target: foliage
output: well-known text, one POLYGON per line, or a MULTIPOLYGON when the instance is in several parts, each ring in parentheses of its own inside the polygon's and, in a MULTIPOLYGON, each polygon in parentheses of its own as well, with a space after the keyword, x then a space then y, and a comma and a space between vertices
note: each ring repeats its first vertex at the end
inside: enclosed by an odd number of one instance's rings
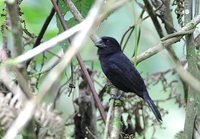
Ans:
MULTIPOLYGON (((8 0, 4 3, 0 1, 0 16, 1 34, 0 63, 0 103, 0 136, 4 137, 18 120, 20 115, 30 103, 35 106, 33 110, 31 121, 21 122, 26 124, 18 126, 19 135, 24 138, 28 137, 33 138, 29 133, 33 133, 36 138, 100 138, 114 134, 122 138, 155 138, 161 136, 158 132, 164 132, 168 130, 168 125, 173 123, 167 117, 172 114, 173 122, 179 121, 172 111, 179 111, 188 106, 188 99, 192 96, 188 96, 191 92, 194 94, 199 92, 190 87, 192 83, 185 82, 180 75, 177 69, 177 63, 181 63, 181 67, 187 65, 187 59, 189 62, 189 68, 194 77, 198 78, 199 63, 197 62, 199 58, 199 43, 198 39, 200 35, 196 32, 194 40, 197 40, 194 44, 191 51, 193 55, 187 51, 188 57, 184 57, 183 61, 179 55, 179 50, 170 47, 165 48, 174 61, 173 66, 166 66, 169 59, 165 58, 166 54, 157 50, 162 56, 145 60, 142 65, 138 63, 139 54, 149 47, 154 44, 153 40, 164 44, 165 40, 169 41, 179 37, 179 41, 183 35, 191 34, 194 30, 178 32, 179 28, 184 27, 184 3, 188 0, 175 0, 172 2, 166 0, 120 1, 115 0, 109 1, 104 1, 103 8, 99 14, 94 26, 104 31, 104 35, 113 33, 121 39, 120 43, 125 53, 133 55, 133 62, 145 77, 145 83, 151 95, 156 98, 155 102, 163 118, 163 123, 158 123, 147 105, 133 93, 123 94, 120 100, 115 101, 109 100, 110 96, 119 94, 121 92, 115 89, 105 77, 102 73, 99 65, 94 57, 93 47, 88 49, 89 43, 83 44, 88 47, 81 50, 78 62, 74 59, 72 62, 61 75, 59 79, 54 82, 49 91, 41 91, 43 86, 48 86, 49 81, 54 79, 54 74, 49 78, 46 77, 58 66, 66 50, 71 44, 65 42, 59 43, 56 47, 46 50, 30 59, 27 63, 21 63, 17 65, 9 66, 6 62, 13 58, 13 54, 20 48, 19 56, 33 49, 49 39, 54 38, 64 31, 62 23, 58 11, 60 11, 64 20, 68 30, 78 24, 82 19, 77 19, 71 9, 67 6, 67 2, 72 2, 84 19, 87 17, 90 10, 96 1, 92 0, 72 0, 30 1, 18 0, 12 5, 8 0), (102 111, 99 112, 100 106, 103 106, 103 112, 106 111, 106 116, 111 118, 106 121, 103 120, 102 111), (58 7, 55 11, 50 9, 53 2, 57 3, 58 7), (88 68, 85 72, 80 64, 80 59, 84 61, 83 65, 88 68), (23 42, 21 48, 13 42, 23 42), (18 10, 14 11, 12 7, 9 11, 9 6, 16 6, 18 10), (50 12, 53 12, 49 22, 44 22, 50 16, 50 12), (124 17, 125 8, 128 12, 128 18, 124 17), (91 91, 91 86, 95 86, 95 90, 91 91), (90 56, 90 59, 84 59, 85 56, 90 56), (97 92, 97 99, 93 96, 97 92), (92 83, 87 80, 92 78, 92 83), (21 126, 25 129, 22 133, 21 126), (13 17, 13 11, 17 16, 13 17), (20 37, 20 31, 24 32, 20 37), (115 134, 116 130, 121 132, 115 134), (14 35, 17 31, 18 36, 14 35), (86 76, 88 71, 89 77, 86 76), (152 23, 147 19, 151 19, 152 23)), ((186 136, 187 131, 194 130, 195 136, 198 136, 199 121, 196 113, 192 115, 195 119, 184 127, 193 127, 189 130, 177 131, 179 129, 170 129, 177 133, 173 138, 182 138, 186 136)), ((187 38, 180 41, 187 44, 191 40, 187 38)), ((189 111, 191 107, 185 113, 191 119, 189 111)), ((183 121, 170 126, 174 128, 183 121)), ((196 2, 195 6, 197 10, 199 6, 196 2)), ((199 103, 196 96, 195 104, 199 103)), ((76 34, 70 38, 72 41, 76 34)), ((91 37, 94 42, 94 34, 91 37)), ((185 48, 180 45, 182 51, 185 48)), ((88 39, 90 34, 87 34, 88 39)))

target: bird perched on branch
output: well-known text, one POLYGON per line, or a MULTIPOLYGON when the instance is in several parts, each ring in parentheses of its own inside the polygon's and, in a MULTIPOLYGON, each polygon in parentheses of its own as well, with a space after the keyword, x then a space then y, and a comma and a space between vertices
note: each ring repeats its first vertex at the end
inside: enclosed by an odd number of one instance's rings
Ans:
POLYGON ((103 72, 114 86, 121 90, 125 92, 132 92, 136 94, 140 97, 144 99, 144 100, 149 106, 153 112, 155 116, 158 121, 162 121, 162 118, 160 113, 155 105, 153 101, 150 97, 147 90, 143 80, 139 73, 128 58, 121 50, 121 48, 117 40, 111 37, 104 36, 94 44, 98 47, 98 52, 99 58, 103 72))

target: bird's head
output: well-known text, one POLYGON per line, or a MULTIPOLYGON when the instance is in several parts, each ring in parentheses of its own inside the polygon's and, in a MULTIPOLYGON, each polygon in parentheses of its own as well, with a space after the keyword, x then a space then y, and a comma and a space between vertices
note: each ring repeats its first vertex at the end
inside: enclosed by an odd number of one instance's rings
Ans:
POLYGON ((101 37, 97 42, 96 40, 95 44, 98 48, 98 54, 101 55, 108 55, 121 51, 121 48, 119 44, 116 39, 112 38, 113 37, 103 36, 105 37, 101 37))

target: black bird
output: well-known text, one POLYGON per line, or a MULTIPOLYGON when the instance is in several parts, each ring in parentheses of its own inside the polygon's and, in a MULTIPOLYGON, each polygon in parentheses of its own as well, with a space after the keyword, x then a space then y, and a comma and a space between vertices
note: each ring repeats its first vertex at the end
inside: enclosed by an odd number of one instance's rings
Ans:
POLYGON ((155 105, 153 101, 150 97, 147 90, 143 80, 139 73, 128 58, 121 50, 121 48, 119 44, 116 39, 115 39, 111 37, 105 36, 98 40, 95 44, 98 48, 98 53, 101 66, 104 73, 113 85, 117 87, 119 89, 125 92, 131 92, 135 93, 140 97, 144 99, 147 103, 153 112, 156 118, 159 122, 163 120, 160 113, 155 105))

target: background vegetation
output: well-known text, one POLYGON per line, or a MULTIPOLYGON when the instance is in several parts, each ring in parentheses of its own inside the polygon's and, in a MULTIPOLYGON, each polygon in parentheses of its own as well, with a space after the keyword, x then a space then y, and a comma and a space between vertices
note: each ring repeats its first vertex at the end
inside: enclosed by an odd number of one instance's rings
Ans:
MULTIPOLYGON (((0 15, 1 35, 0 40, 1 44, 0 57, 2 63, 0 69, 0 101, 1 137, 9 138, 87 138, 107 138, 106 135, 108 133, 109 138, 117 138, 113 134, 122 138, 157 138, 159 139, 180 138, 190 139, 199 137, 199 99, 200 88, 198 79, 199 77, 199 46, 200 41, 199 28, 195 26, 200 22, 199 0, 176 0, 172 1, 168 0, 145 0, 141 1, 131 0, 106 1, 102 4, 99 12, 92 27, 88 24, 83 27, 91 29, 92 39, 89 39, 90 33, 87 33, 83 46, 79 50, 80 55, 74 56, 71 63, 66 65, 60 64, 66 52, 70 52, 69 47, 75 45, 74 41, 78 35, 72 37, 66 41, 59 43, 54 47, 44 51, 29 60, 25 58, 24 62, 17 62, 18 57, 42 43, 54 38, 64 31, 73 27, 88 16, 93 17, 88 13, 92 8, 94 0, 74 0, 72 1, 83 17, 77 18, 69 7, 70 0, 53 0, 49 1, 43 0, 23 0, 14 2, 10 0, 4 2, 0 1, 0 15), (122 43, 122 47, 125 47, 124 52, 132 61, 145 80, 150 95, 159 108, 163 117, 163 122, 159 123, 156 121, 153 114, 142 100, 133 94, 124 95, 122 99, 124 104, 115 102, 114 108, 111 107, 114 102, 109 100, 110 96, 118 91, 109 86, 109 82, 102 73, 97 54, 97 49, 93 43, 96 39, 96 35, 100 36, 112 36, 122 43), (40 36, 41 29, 46 19, 52 10, 53 16, 43 36, 40 36), (160 45, 169 47, 163 50, 159 49, 158 53, 147 53, 151 57, 144 58, 144 52, 160 45), (107 129, 102 119, 105 113, 112 117, 108 124, 110 128, 107 129), (87 72, 83 70, 86 65, 93 82, 88 84, 87 72), (97 99, 93 100, 93 96, 91 92, 99 94, 97 99), (65 21, 63 24, 58 13, 60 11, 65 21), (98 112, 102 105, 104 109, 100 113, 98 112), (81 60, 85 63, 80 67, 81 60), (58 74, 60 75, 58 79, 54 78, 58 74), (113 112, 107 113, 111 108, 113 112), (62 68, 64 68, 64 71, 58 71, 62 68), (52 80, 52 86, 48 87, 52 80), (192 21, 192 24, 185 25, 192 21), (94 86, 95 90, 90 90, 94 86), (111 120, 118 118, 117 121, 111 120), (189 76, 187 70, 191 73, 189 76)), ((66 56, 67 60, 71 59, 66 56)), ((81 37, 79 39, 81 43, 81 37)))

